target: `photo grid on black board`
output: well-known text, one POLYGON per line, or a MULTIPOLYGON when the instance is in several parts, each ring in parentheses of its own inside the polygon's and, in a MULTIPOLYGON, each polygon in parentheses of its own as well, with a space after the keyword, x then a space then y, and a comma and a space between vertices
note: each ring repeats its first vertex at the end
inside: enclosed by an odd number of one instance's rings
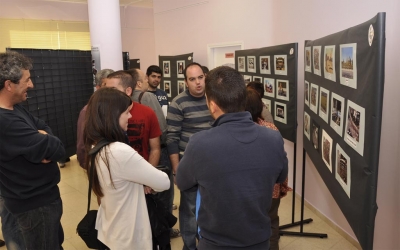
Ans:
POLYGON ((304 124, 303 143, 304 148, 348 221, 363 249, 373 249, 373 235, 376 210, 376 195, 379 149, 379 143, 383 100, 384 42, 385 13, 379 13, 375 17, 366 22, 343 31, 312 41, 306 41, 304 47, 304 111, 303 120, 304 124))
POLYGON ((263 85, 264 91, 264 95, 262 99, 264 104, 270 112, 274 120, 274 122, 284 138, 294 142, 296 141, 297 91, 297 43, 288 44, 262 48, 257 49, 243 50, 235 51, 235 67, 243 76, 245 84, 252 82, 258 82, 263 85))
POLYGON ((186 86, 184 78, 184 70, 187 65, 193 62, 193 53, 186 54, 173 56, 159 56, 159 66, 163 72, 162 80, 158 88, 165 91, 168 97, 168 101, 170 101, 178 95, 182 93, 186 90, 186 86))

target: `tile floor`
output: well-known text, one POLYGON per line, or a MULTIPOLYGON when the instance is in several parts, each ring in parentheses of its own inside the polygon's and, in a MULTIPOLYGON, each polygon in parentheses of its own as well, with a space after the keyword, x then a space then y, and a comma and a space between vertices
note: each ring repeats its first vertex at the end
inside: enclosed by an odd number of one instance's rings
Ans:
MULTIPOLYGON (((62 224, 64 229, 65 239, 63 246, 65 250, 84 250, 88 249, 85 244, 76 233, 76 227, 78 223, 83 217, 86 212, 87 204, 87 197, 88 183, 86 175, 78 163, 74 155, 70 162, 66 163, 65 167, 61 169, 61 180, 59 186, 63 202, 63 209, 62 224)), ((290 236, 282 236, 280 240, 280 250, 300 250, 333 249, 348 250, 357 248, 348 241, 321 219, 307 208, 305 208, 305 219, 312 218, 314 221, 304 226, 304 232, 327 233, 329 237, 324 239, 318 238, 314 238, 290 236)), ((282 199, 279 211, 281 221, 281 225, 291 223, 291 201, 292 203, 291 192, 288 196, 282 199)), ((172 250, 181 250, 183 245, 181 237, 172 239, 172 250)), ((97 208, 96 198, 92 196, 91 207, 93 210, 97 208)), ((174 203, 179 206, 179 190, 176 189, 176 193, 174 203)), ((296 210, 295 219, 299 220, 301 212, 296 210)), ((299 231, 299 226, 286 230, 291 231, 299 231)), ((299 211, 300 201, 298 199, 295 203, 299 211)), ((178 217, 178 210, 174 210, 174 215, 178 217)), ((6 249, 6 247, 1 247, 0 250, 6 249)))

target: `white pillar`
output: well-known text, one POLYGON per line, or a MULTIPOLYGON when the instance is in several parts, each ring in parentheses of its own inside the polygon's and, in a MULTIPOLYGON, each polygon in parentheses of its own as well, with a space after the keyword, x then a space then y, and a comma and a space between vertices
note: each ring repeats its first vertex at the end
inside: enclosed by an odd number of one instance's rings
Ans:
POLYGON ((100 57, 101 69, 109 68, 115 70, 123 70, 121 31, 120 11, 119 0, 88 0, 88 10, 90 33, 91 43, 92 47, 98 47, 100 51, 100 57))

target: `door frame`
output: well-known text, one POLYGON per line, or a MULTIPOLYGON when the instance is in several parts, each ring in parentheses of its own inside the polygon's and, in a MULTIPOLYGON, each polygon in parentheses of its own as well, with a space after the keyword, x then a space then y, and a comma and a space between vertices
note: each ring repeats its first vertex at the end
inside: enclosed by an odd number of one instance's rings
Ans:
POLYGON ((243 50, 244 48, 244 42, 242 41, 237 41, 233 42, 229 42, 219 43, 207 44, 207 49, 208 63, 208 67, 211 69, 215 68, 214 61, 214 49, 217 48, 227 47, 236 46, 240 46, 240 49, 243 50))

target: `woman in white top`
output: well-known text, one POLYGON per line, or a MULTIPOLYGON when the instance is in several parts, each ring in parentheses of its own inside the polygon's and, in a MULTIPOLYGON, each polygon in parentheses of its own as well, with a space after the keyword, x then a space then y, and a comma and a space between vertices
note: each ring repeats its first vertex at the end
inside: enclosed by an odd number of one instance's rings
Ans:
POLYGON ((87 107, 84 134, 86 152, 89 152, 90 148, 102 139, 107 140, 110 144, 102 148, 96 156, 95 167, 90 166, 90 157, 86 155, 85 167, 95 172, 92 183, 94 193, 101 198, 101 204, 98 211, 96 225, 98 232, 98 239, 110 248, 119 250, 128 249, 152 249, 152 236, 143 185, 150 187, 156 191, 163 191, 169 188, 170 184, 168 176, 155 168, 145 160, 130 146, 126 144, 127 139, 126 134, 132 103, 131 99, 124 93, 112 88, 103 88, 96 91, 90 99, 87 107))

